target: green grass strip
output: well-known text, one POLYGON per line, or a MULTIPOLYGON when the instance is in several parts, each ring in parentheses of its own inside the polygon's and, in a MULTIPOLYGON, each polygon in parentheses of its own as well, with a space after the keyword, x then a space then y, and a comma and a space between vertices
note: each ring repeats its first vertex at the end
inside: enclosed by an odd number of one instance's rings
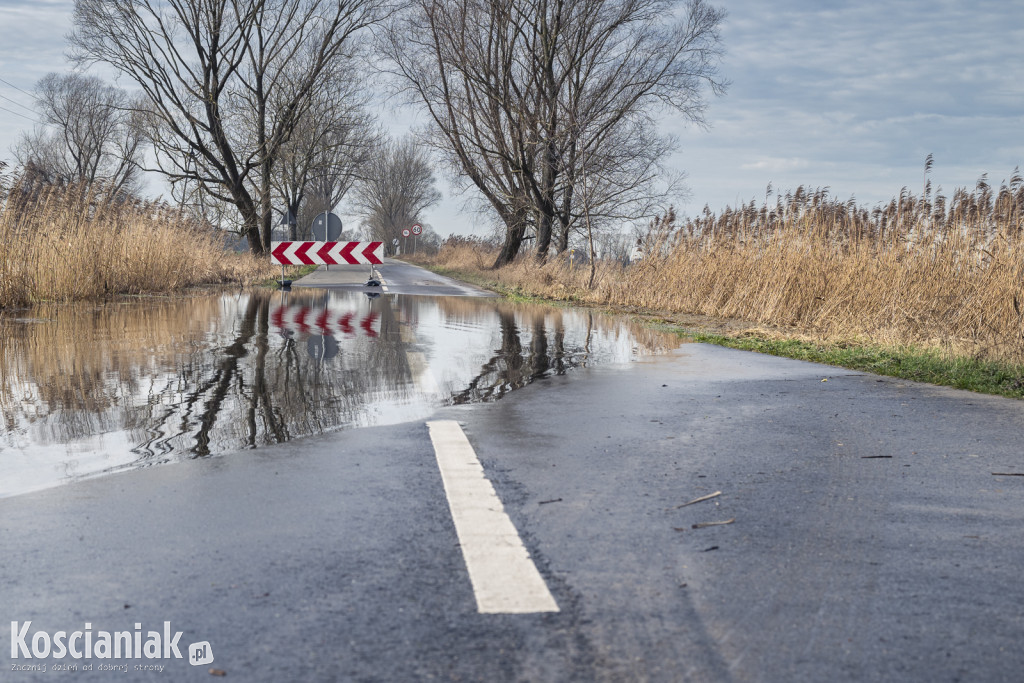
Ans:
MULTIPOLYGON (((293 281, 305 276, 315 271, 319 266, 315 264, 310 265, 294 266, 286 266, 285 278, 293 281)), ((274 289, 278 289, 281 287, 280 276, 259 282, 256 286, 274 289)))
POLYGON ((821 344, 799 340, 771 339, 753 336, 733 337, 681 330, 677 330, 679 334, 687 336, 696 341, 790 358, 815 362, 883 375, 984 393, 1024 399, 1024 366, 965 357, 949 357, 934 351, 911 347, 901 348, 870 346, 821 344))

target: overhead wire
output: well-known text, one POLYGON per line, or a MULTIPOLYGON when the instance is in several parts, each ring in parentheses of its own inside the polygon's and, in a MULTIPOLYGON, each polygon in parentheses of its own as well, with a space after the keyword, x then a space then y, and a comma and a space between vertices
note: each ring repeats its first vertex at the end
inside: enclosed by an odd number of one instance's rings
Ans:
POLYGON ((7 112, 33 122, 38 123, 38 120, 25 115, 13 110, 0 106, 0 110, 7 112))
MULTIPOLYGON (((20 107, 38 117, 38 113, 30 107, 0 93, 0 99, 20 107)), ((22 113, 10 109, 6 107, 0 106, 0 110, 26 119, 34 122, 38 122, 37 118, 30 117, 22 113)), ((35 99, 32 95, 24 90, 4 79, 0 77, 0 82, 26 95, 35 99)))
POLYGON ((7 81, 0 77, 0 83, 2 83, 21 92, 26 95, 34 99, 34 96, 30 93, 7 81))
POLYGON ((1 94, 0 93, 0 98, 16 105, 36 115, 36 112, 32 108, 22 104, 19 102, 1 94))

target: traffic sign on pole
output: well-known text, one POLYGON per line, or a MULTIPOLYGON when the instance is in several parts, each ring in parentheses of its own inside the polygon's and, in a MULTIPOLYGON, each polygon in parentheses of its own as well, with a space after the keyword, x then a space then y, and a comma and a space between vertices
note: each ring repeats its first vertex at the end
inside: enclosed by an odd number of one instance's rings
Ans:
POLYGON ((419 224, 414 224, 412 227, 412 234, 416 236, 419 236, 422 232, 422 226, 419 224))
POLYGON ((311 232, 315 240, 324 241, 332 241, 336 240, 341 236, 342 228, 342 223, 339 217, 332 212, 325 211, 317 215, 314 219, 311 225, 311 232))

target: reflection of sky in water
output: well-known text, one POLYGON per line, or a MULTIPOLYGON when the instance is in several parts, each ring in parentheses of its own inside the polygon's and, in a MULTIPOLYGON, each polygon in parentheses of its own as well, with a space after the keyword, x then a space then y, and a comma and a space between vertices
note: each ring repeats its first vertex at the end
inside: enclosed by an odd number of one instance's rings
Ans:
POLYGON ((41 307, 28 316, 0 318, 3 387, 0 391, 0 496, 48 487, 75 478, 274 443, 343 428, 396 423, 426 418, 440 405, 494 400, 535 380, 595 363, 617 364, 676 345, 673 338, 591 312, 472 298, 382 297, 370 300, 361 293, 312 291, 285 294, 259 291, 90 305, 41 307))

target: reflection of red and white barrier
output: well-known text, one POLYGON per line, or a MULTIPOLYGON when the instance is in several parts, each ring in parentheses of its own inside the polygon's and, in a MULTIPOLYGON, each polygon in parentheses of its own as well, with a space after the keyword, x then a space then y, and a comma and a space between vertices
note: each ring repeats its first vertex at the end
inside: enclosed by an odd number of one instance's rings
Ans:
POLYGON ((340 265, 351 264, 378 265, 382 263, 382 242, 329 242, 307 241, 272 242, 271 259, 272 264, 289 265, 308 265, 312 264, 329 265, 336 264, 340 265))
POLYGON ((301 333, 314 333, 324 335, 334 335, 343 334, 347 336, 357 335, 357 327, 368 337, 378 337, 378 312, 370 312, 359 320, 354 312, 343 313, 329 309, 307 306, 277 306, 270 315, 271 324, 278 329, 301 333))

